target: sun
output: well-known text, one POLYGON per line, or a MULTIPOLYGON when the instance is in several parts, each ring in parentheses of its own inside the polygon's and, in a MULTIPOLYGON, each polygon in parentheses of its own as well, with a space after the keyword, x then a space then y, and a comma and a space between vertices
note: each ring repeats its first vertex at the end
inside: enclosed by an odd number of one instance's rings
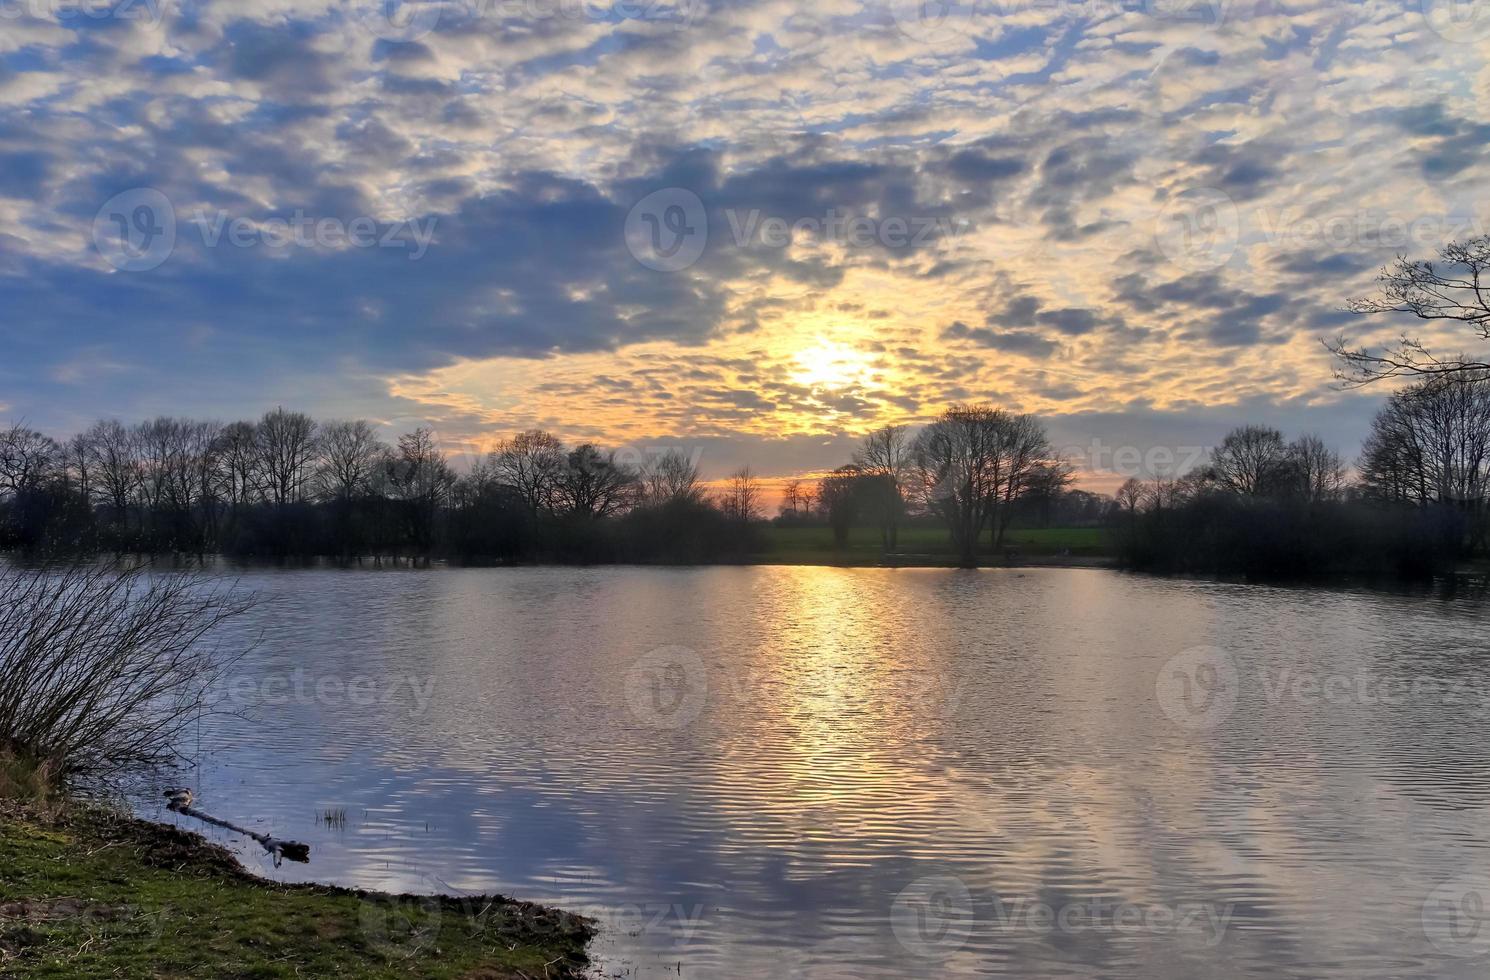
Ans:
POLYGON ((796 368, 791 377, 795 382, 814 388, 838 390, 862 383, 870 373, 872 366, 869 355, 851 346, 818 338, 818 342, 812 347, 799 350, 793 358, 796 368))

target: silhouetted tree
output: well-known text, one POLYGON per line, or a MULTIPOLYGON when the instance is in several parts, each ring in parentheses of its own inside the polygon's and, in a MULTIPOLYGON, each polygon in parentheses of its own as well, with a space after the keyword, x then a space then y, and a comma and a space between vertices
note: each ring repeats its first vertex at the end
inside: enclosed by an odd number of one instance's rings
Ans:
POLYGON ((278 408, 264 416, 258 426, 256 444, 257 457, 255 470, 260 476, 269 502, 281 508, 302 500, 312 475, 317 449, 315 422, 307 415, 278 408))
POLYGON ((1315 504, 1338 499, 1343 492, 1346 481, 1346 470, 1340 455, 1329 447, 1316 435, 1304 435, 1293 441, 1287 448, 1285 460, 1292 489, 1305 503, 1315 504))
POLYGON ((1117 489, 1115 497, 1117 504, 1130 520, 1135 518, 1138 512, 1148 498, 1148 491, 1142 480, 1135 477, 1130 477, 1117 489))
POLYGON ((783 486, 780 516, 789 520, 795 520, 801 516, 801 512, 808 507, 811 495, 809 490, 801 479, 793 478, 784 482, 783 486))
POLYGON ((679 450, 669 450, 648 463, 641 475, 643 504, 652 507, 681 503, 697 505, 702 503, 705 496, 697 465, 679 450))
MULTIPOLYGON (((1347 308, 1357 314, 1403 313, 1431 323, 1456 322, 1468 326, 1475 341, 1490 341, 1490 235, 1448 244, 1439 251, 1438 261, 1412 260, 1403 255, 1378 275, 1379 294, 1375 297, 1353 300, 1347 308)), ((1343 336, 1325 344, 1337 358, 1336 376, 1347 386, 1358 386, 1394 377, 1421 377, 1470 382, 1490 368, 1490 362, 1461 354, 1437 356, 1419 340, 1403 334, 1394 348, 1380 351, 1354 346, 1343 336)))
POLYGON ((62 462, 61 448, 52 438, 18 423, 0 431, 0 495, 16 495, 38 489, 55 475, 62 462))
POLYGON ((941 517, 948 526, 962 565, 975 566, 977 541, 985 526, 991 529, 995 547, 1000 545, 1014 505, 1027 491, 1029 477, 1038 465, 1049 463, 1050 447, 1042 426, 1030 415, 1016 415, 986 405, 954 406, 921 432, 913 444, 915 490, 929 511, 941 517))
POLYGON ((397 502, 404 521, 406 538, 420 552, 427 553, 433 546, 436 522, 457 478, 438 447, 431 429, 420 427, 399 438, 396 452, 384 459, 384 475, 390 496, 397 502))
POLYGON ((611 516, 626 510, 635 502, 640 483, 639 474, 617 461, 614 452, 603 452, 589 443, 577 447, 568 453, 555 485, 555 503, 567 516, 590 520, 611 516))
POLYGON ((719 507, 728 519, 739 524, 748 524, 760 518, 760 504, 761 488, 759 482, 752 473, 749 467, 744 467, 729 475, 719 497, 719 507))
POLYGON ((898 547, 898 531, 905 514, 905 495, 914 464, 911 443, 907 428, 902 425, 888 425, 866 435, 854 457, 854 463, 871 482, 864 485, 866 503, 871 509, 881 532, 882 548, 887 552, 898 547))
POLYGON ((562 445, 556 437, 540 430, 529 430, 501 443, 493 454, 493 462, 501 482, 516 492, 534 516, 553 510, 556 489, 565 465, 565 453, 562 445))
POLYGON ((1211 465, 1215 480, 1222 488, 1244 497, 1261 497, 1276 489, 1284 477, 1284 468, 1287 457, 1287 450, 1282 433, 1267 426, 1249 425, 1234 429, 1225 436, 1220 446, 1213 452, 1211 465))
POLYGON ((868 489, 873 477, 867 477, 858 465, 850 464, 839 467, 819 481, 817 488, 817 499, 820 510, 832 530, 835 548, 840 549, 847 547, 849 534, 871 496, 868 489))

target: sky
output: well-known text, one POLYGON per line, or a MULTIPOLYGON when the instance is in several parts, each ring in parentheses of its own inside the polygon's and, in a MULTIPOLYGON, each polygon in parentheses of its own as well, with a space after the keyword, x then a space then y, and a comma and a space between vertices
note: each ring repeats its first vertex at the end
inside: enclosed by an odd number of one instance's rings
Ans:
POLYGON ((1319 434, 1351 459, 1385 390, 1339 390, 1322 338, 1387 342, 1406 329, 1462 347, 1464 338, 1341 311, 1397 252, 1427 257, 1446 242, 1484 233, 1490 161, 1490 1, 1054 0, 743 2, 708 0, 472 0, 440 4, 349 0, 0 0, 0 417, 66 435, 98 417, 253 417, 274 406, 377 421, 388 435, 427 424, 457 461, 529 426, 643 455, 682 447, 713 477, 745 463, 768 478, 815 473, 845 461, 860 434, 886 423, 922 424, 954 401, 983 401, 1038 415, 1093 488, 1182 463, 1242 421, 1319 434))

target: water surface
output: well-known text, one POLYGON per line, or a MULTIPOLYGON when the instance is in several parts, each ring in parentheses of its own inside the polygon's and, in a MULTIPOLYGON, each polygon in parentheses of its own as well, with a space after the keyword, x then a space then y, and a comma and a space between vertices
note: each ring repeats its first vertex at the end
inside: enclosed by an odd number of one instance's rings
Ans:
MULTIPOLYGON (((1489 890, 1472 877, 1490 869, 1490 702, 1482 676, 1490 649, 1486 611, 1476 600, 1166 581, 1097 570, 747 569, 251 570, 241 580, 265 599, 239 633, 262 633, 224 695, 249 715, 210 720, 192 745, 204 809, 313 844, 313 863, 276 868, 247 848, 244 861, 266 874, 396 891, 501 892, 591 912, 606 926, 593 951, 602 975, 702 978, 1028 975, 1131 978, 1484 976, 1490 957, 1489 890), (325 810, 346 811, 346 825, 318 821, 325 810)), ((417 956, 420 936, 399 934, 396 918, 370 925, 417 956)))

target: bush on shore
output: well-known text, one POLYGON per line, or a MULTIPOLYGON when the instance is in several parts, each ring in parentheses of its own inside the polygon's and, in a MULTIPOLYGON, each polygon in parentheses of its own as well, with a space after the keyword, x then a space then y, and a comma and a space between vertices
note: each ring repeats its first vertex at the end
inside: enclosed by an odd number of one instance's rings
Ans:
POLYGON ((221 626, 250 607, 252 600, 187 573, 153 574, 147 566, 105 562, 29 569, 0 567, 0 756, 9 760, 7 771, 61 782, 81 777, 107 778, 131 769, 176 762, 178 739, 208 708, 208 691, 238 656, 215 642, 221 626))

